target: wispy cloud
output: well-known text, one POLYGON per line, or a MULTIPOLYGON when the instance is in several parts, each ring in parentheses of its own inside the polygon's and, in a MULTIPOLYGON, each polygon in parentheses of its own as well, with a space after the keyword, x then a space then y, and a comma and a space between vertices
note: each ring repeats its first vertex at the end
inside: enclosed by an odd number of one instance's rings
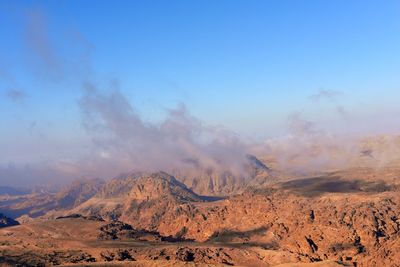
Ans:
POLYGON ((332 105, 334 105, 334 111, 338 113, 343 118, 348 116, 348 112, 345 108, 343 104, 341 104, 341 99, 344 95, 341 91, 328 89, 323 89, 321 88, 315 93, 308 97, 313 102, 320 102, 327 101, 332 105))
POLYGON ((132 169, 151 170, 172 170, 176 168, 183 169, 197 167, 201 168, 237 172, 243 171, 246 157, 246 146, 238 136, 231 132, 221 128, 204 125, 201 121, 190 115, 188 111, 184 105, 169 111, 165 120, 158 124, 153 124, 142 119, 137 113, 134 108, 120 92, 118 88, 114 88, 110 94, 103 94, 91 84, 85 84, 84 95, 79 102, 83 118, 83 125, 92 139, 96 153, 99 157, 95 160, 101 160, 118 165, 120 169, 128 170, 132 169))
POLYGON ((314 94, 309 97, 312 101, 317 101, 326 100, 333 101, 335 100, 343 94, 339 91, 327 89, 323 89, 321 88, 314 94))
POLYGON ((64 75, 63 70, 63 66, 62 61, 54 46, 54 44, 49 36, 48 24, 46 18, 44 14, 41 10, 36 8, 29 11, 27 16, 26 27, 26 38, 28 46, 31 50, 33 52, 34 58, 36 61, 35 67, 43 68, 43 73, 44 71, 46 77, 49 77, 54 80, 61 80, 64 75))
POLYGON ((288 116, 288 125, 289 133, 295 136, 313 136, 317 134, 321 133, 321 130, 317 128, 316 124, 312 121, 305 118, 301 112, 294 112, 288 116))
POLYGON ((21 90, 15 89, 11 89, 7 91, 6 90, 6 95, 10 100, 14 102, 19 103, 23 102, 26 98, 27 96, 25 92, 21 90))

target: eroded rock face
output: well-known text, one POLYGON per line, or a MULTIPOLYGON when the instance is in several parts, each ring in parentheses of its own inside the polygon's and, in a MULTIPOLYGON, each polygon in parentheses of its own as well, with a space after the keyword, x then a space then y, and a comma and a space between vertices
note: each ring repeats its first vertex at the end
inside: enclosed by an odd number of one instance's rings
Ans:
POLYGON ((65 264, 86 264, 96 262, 96 259, 89 254, 84 252, 78 251, 71 250, 67 251, 56 251, 39 253, 35 252, 20 254, 17 256, 10 256, 5 260, 0 259, 0 263, 4 264, 4 266, 51 266, 65 264))
MULTIPOLYGON (((78 180, 63 189, 59 193, 40 192, 13 197, 9 197, 4 201, 0 200, 0 209, 7 212, 11 217, 22 222, 26 222, 38 217, 56 218, 63 215, 65 211, 72 210, 93 198, 100 201, 106 199, 108 203, 102 203, 96 208, 98 212, 106 212, 105 216, 111 219, 115 219, 122 215, 125 199, 135 199, 137 203, 144 202, 151 200, 158 201, 160 195, 165 196, 169 195, 168 199, 175 199, 179 201, 199 201, 204 200, 198 195, 211 196, 226 196, 242 192, 249 186, 256 186, 271 183, 277 179, 269 168, 254 156, 247 155, 247 165, 246 165, 242 174, 233 174, 227 171, 221 171, 199 168, 195 168, 190 171, 176 171, 176 177, 162 172, 150 174, 142 173, 136 173, 112 179, 106 183, 98 179, 86 179, 78 180)), ((94 205, 89 205, 93 212, 94 205)))
MULTIPOLYGON (((82 247, 98 246, 97 242, 124 241, 156 243, 153 248, 108 248, 94 253, 86 251, 88 259, 92 257, 99 261, 125 261, 158 260, 218 264, 229 264, 253 266, 272 265, 271 263, 332 261, 353 266, 397 266, 400 261, 400 192, 395 173, 390 169, 390 179, 380 180, 362 170, 351 174, 339 173, 280 182, 273 185, 246 189, 243 193, 223 199, 211 201, 196 194, 167 173, 144 174, 111 180, 89 200, 70 210, 61 219, 47 222, 42 239, 46 239, 51 229, 60 229, 61 225, 79 220, 86 228, 78 229, 70 228, 79 232, 78 238, 95 225, 96 232, 87 236, 95 237, 94 243, 86 244, 82 247)), ((5 233, 8 242, 14 239, 5 233)), ((29 230, 32 235, 37 231, 29 230)), ((56 233, 53 238, 60 235, 56 233)))
POLYGON ((104 218, 118 219, 130 223, 134 223, 135 228, 142 229, 146 229, 152 231, 157 229, 148 226, 155 226, 165 213, 170 213, 174 210, 179 210, 180 205, 193 205, 190 203, 204 202, 203 198, 199 196, 189 189, 182 183, 178 181, 172 176, 162 172, 147 174, 137 177, 129 176, 125 178, 119 178, 111 180, 94 198, 73 210, 76 213, 87 215, 98 215, 104 218))
MULTIPOLYGON (((189 240, 255 245, 267 249, 278 249, 287 251, 309 261, 335 260, 352 264, 377 264, 382 261, 389 266, 399 260, 400 220, 400 204, 398 186, 378 180, 343 179, 336 176, 316 177, 285 182, 259 189, 249 189, 244 193, 219 201, 205 201, 171 176, 163 173, 134 178, 130 183, 130 190, 126 190, 117 214, 118 219, 130 225, 134 228, 158 233, 162 236, 169 236, 189 240)), ((96 210, 85 207, 86 212, 96 210)))
POLYGON ((251 154, 246 156, 247 161, 241 173, 233 173, 228 171, 224 171, 212 169, 207 169, 199 167, 188 170, 176 170, 172 173, 177 179, 181 181, 197 194, 207 196, 227 196, 243 192, 249 185, 257 185, 264 184, 276 181, 276 177, 273 171, 257 158, 251 154))
POLYGON ((98 239, 103 240, 125 240, 148 241, 162 241, 166 239, 166 237, 162 237, 158 232, 152 232, 144 230, 140 230, 134 229, 131 225, 118 221, 113 221, 109 223, 100 227, 99 232, 98 239))
POLYGON ((128 199, 133 199, 139 201, 157 199, 161 197, 166 197, 173 198, 184 201, 199 201, 202 199, 174 177, 164 172, 159 172, 157 173, 152 173, 148 174, 144 173, 137 173, 112 179, 104 185, 94 197, 96 198, 111 199, 119 198, 128 199))
POLYGON ((247 193, 221 202, 204 205, 196 205, 185 213, 179 214, 166 214, 156 228, 163 234, 171 234, 182 227, 188 229, 184 237, 202 241, 209 240, 215 240, 223 242, 236 242, 254 244, 269 248, 279 248, 309 259, 310 261, 333 260, 345 261, 351 264, 370 264, 377 267, 380 262, 390 266, 399 261, 400 249, 398 245, 400 241, 400 221, 399 196, 398 192, 347 194, 334 193, 310 197, 298 195, 291 192, 284 192, 278 191, 265 193, 259 192, 247 193))

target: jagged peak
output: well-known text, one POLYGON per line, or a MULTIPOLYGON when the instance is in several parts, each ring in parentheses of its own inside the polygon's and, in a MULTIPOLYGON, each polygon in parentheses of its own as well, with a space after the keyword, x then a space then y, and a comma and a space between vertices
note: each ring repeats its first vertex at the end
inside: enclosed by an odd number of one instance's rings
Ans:
POLYGON ((106 183, 97 195, 98 197, 107 198, 129 197, 135 199, 151 199, 168 196, 178 199, 187 199, 193 201, 198 201, 202 199, 199 196, 185 186, 186 185, 179 181, 174 176, 162 171, 149 173, 137 172, 127 175, 115 178, 106 183))
POLYGON ((248 162, 252 167, 266 171, 270 170, 270 168, 268 167, 261 161, 255 156, 250 154, 247 154, 246 157, 248 161, 248 162))

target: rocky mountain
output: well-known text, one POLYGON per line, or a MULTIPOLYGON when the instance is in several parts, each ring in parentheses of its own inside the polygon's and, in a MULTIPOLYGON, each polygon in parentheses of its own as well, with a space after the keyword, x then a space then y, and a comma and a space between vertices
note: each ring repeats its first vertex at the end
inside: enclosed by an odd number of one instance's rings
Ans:
POLYGON ((156 191, 144 195, 139 191, 131 190, 139 183, 143 183, 142 186, 150 187, 144 181, 144 176, 151 177, 151 174, 137 172, 132 174, 122 175, 107 182, 97 179, 84 179, 78 180, 56 193, 41 190, 21 195, 0 195, 0 208, 5 214, 22 222, 28 221, 33 218, 42 217, 54 218, 63 214, 63 211, 71 210, 90 200, 86 205, 93 211, 101 210, 110 216, 118 217, 126 206, 125 202, 129 202, 128 198, 152 200, 156 196, 162 195, 170 201, 174 199, 181 201, 198 201, 202 199, 199 195, 212 196, 226 196, 242 192, 249 186, 257 186, 267 184, 277 180, 272 171, 254 156, 248 155, 246 169, 243 175, 234 175, 229 172, 222 172, 211 170, 198 169, 179 173, 177 178, 162 172, 153 175, 163 177, 162 181, 169 184, 152 185, 156 191), (172 192, 166 192, 166 188, 170 188, 172 192))
POLYGON ((103 184, 103 180, 93 179, 83 179, 77 181, 66 187, 57 193, 43 192, 33 193, 25 195, 17 196, 13 198, 8 197, 0 199, 0 209, 9 216, 15 218, 22 216, 24 216, 24 220, 28 220, 31 218, 35 218, 46 214, 51 211, 63 210, 70 209, 84 202, 89 199, 99 191, 103 184))
POLYGON ((6 232, 0 232, 0 241, 13 245, 5 250, 10 260, 16 260, 14 248, 18 251, 20 242, 30 235, 40 235, 37 239, 25 242, 36 244, 36 249, 50 242, 58 254, 35 255, 40 261, 69 262, 77 260, 85 264, 89 261, 119 261, 150 260, 162 266, 168 261, 253 266, 272 266, 279 263, 314 262, 324 262, 328 266, 396 266, 400 259, 400 182, 396 177, 400 177, 400 168, 375 169, 359 168, 345 171, 328 173, 321 176, 283 181, 256 188, 251 186, 242 193, 222 199, 206 199, 196 194, 168 173, 138 174, 113 179, 108 182, 92 197, 74 208, 63 211, 68 215, 55 220, 31 222, 20 228, 15 228, 12 237, 6 232), (67 242, 63 239, 66 235, 74 239, 67 242), (81 240, 83 235, 88 242, 81 240))
POLYGON ((172 176, 163 172, 149 174, 137 173, 128 176, 124 178, 120 177, 113 179, 106 183, 99 192, 90 199, 70 211, 72 212, 87 215, 96 215, 111 219, 122 219, 127 222, 133 222, 135 226, 142 228, 146 225, 155 225, 151 222, 157 221, 163 214, 169 210, 173 210, 178 206, 198 202, 203 202, 203 198, 196 194, 172 176))
MULTIPOLYGON (((54 208, 41 217, 14 228, 12 237, 6 232, 0 232, 0 244, 15 244, 17 252, 21 241, 35 234, 40 235, 40 241, 29 241, 26 246, 34 242, 37 249, 51 241, 55 252, 65 247, 74 248, 83 235, 90 239, 90 243, 82 243, 78 254, 56 254, 36 255, 40 261, 70 262, 78 257, 85 261, 147 260, 169 260, 216 264, 227 264, 251 266, 269 266, 273 263, 326 262, 335 266, 396 266, 400 259, 400 168, 392 165, 380 168, 357 167, 339 171, 322 173, 318 176, 297 177, 292 179, 265 180, 263 175, 267 172, 272 173, 270 169, 261 165, 258 170, 262 177, 259 181, 255 178, 246 182, 240 193, 223 197, 206 197, 198 195, 173 176, 164 172, 123 175, 105 182, 97 181, 82 181, 48 198, 44 203, 54 202, 54 208), (64 236, 75 236, 70 245, 64 240, 64 236), (73 227, 78 224, 82 225, 80 230, 73 227), (67 231, 67 225, 71 225, 71 229, 67 231)), ((10 259, 15 260, 15 251, 10 250, 10 259)))
POLYGON ((68 187, 54 195, 54 200, 56 203, 56 207, 64 209, 72 208, 77 206, 89 199, 97 193, 103 186, 105 181, 98 179, 81 179, 83 180, 78 180, 73 183, 68 187))
POLYGON ((277 180, 276 174, 262 162, 259 159, 252 155, 247 155, 246 159, 246 163, 243 169, 240 173, 233 173, 229 171, 223 171, 198 167, 186 170, 177 170, 173 171, 173 175, 182 182, 199 195, 212 196, 227 196, 243 192, 249 185, 259 185, 273 182, 277 180))
POLYGON ((241 194, 210 202, 196 194, 172 176, 165 173, 141 174, 111 180, 91 199, 73 209, 72 212, 93 216, 94 215, 109 219, 117 219, 137 229, 158 233, 162 236, 169 236, 186 240, 195 240, 199 242, 219 242, 231 244, 250 244, 271 249, 277 249, 290 252, 303 261, 339 260, 348 264, 357 264, 371 262, 385 262, 388 266, 397 261, 400 253, 397 249, 400 239, 400 217, 399 180, 394 178, 400 176, 400 169, 387 168, 378 170, 359 168, 346 171, 329 173, 323 176, 291 180, 265 185, 261 187, 249 187, 241 194), (381 250, 386 251, 383 257, 381 250))

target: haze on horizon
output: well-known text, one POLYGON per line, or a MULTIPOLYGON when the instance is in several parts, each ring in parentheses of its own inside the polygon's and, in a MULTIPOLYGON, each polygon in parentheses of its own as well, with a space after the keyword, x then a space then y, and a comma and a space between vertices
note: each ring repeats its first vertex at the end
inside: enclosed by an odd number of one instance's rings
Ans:
MULTIPOLYGON (((374 135, 397 136, 400 132, 400 89, 400 3, 396 1, 337 1, 333 2, 311 1, 304 2, 290 1, 183 1, 102 1, 94 4, 88 1, 0 1, 0 150, 0 185, 30 185, 61 182, 84 176, 99 176, 104 178, 135 169, 158 170, 173 168, 188 168, 192 165, 226 169, 241 173, 244 157, 249 153, 265 156, 272 154, 281 156, 283 160, 294 154, 310 158, 307 166, 317 167, 332 161, 327 152, 340 145, 349 153, 355 151, 354 140, 374 135), (311 162, 314 154, 307 155, 310 143, 325 146, 317 160, 311 162)), ((398 154, 397 148, 390 153, 398 154)))

